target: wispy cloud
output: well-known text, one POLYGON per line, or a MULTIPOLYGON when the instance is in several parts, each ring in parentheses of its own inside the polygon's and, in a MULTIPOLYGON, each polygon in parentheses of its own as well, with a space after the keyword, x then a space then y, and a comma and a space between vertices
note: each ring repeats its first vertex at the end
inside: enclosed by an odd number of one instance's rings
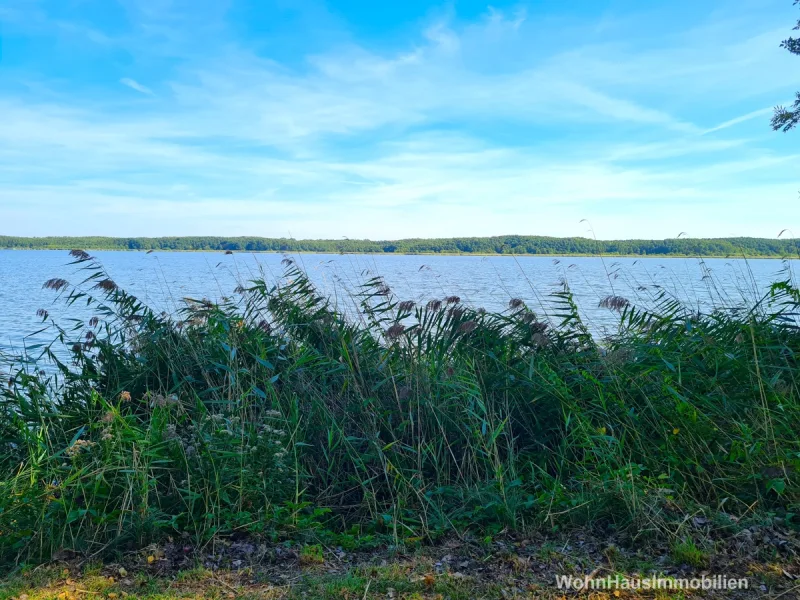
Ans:
POLYGON ((763 118, 773 113, 774 109, 773 107, 769 107, 747 113, 743 115, 726 121, 716 126, 706 130, 702 133, 705 134, 712 133, 718 131, 758 118, 763 118))
POLYGON ((134 90, 143 94, 149 95, 153 95, 153 92, 147 87, 130 78, 125 77, 120 79, 120 83, 134 90))
POLYGON ((419 20, 391 45, 342 34, 311 50, 284 56, 241 35, 218 5, 125 1, 125 25, 105 33, 100 23, 37 29, 49 35, 82 36, 97 46, 86 55, 111 56, 95 80, 66 81, 56 73, 25 66, 24 74, 48 94, 28 92, 0 80, 0 108, 6 124, 0 131, 0 202, 4 233, 229 234, 293 235, 300 237, 391 237, 523 233, 554 235, 583 234, 580 218, 591 218, 599 237, 666 236, 687 229, 686 219, 695 221, 694 235, 770 235, 786 226, 800 230, 795 176, 787 166, 797 159, 784 137, 771 135, 765 121, 770 96, 787 96, 783 58, 776 45, 781 35, 774 21, 754 10, 752 18, 719 22, 702 13, 689 31, 679 22, 661 34, 640 35, 652 15, 602 16, 602 25, 517 9, 495 9, 465 22, 452 13, 419 20), (203 30, 205 45, 197 47, 189 34, 203 30), (119 74, 118 56, 136 61, 119 74), (128 76, 146 72, 148 87, 128 76), (144 103, 118 83, 150 98, 144 103))

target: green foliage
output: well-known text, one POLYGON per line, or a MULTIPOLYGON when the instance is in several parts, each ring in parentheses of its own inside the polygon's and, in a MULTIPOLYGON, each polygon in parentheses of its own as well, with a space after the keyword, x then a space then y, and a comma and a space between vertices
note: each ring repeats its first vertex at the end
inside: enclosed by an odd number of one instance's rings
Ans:
POLYGON ((252 237, 180 237, 146 238, 70 237, 49 237, 31 238, 0 236, 0 248, 15 249, 69 249, 78 247, 95 250, 130 250, 280 252, 432 254, 531 255, 597 255, 650 256, 718 256, 779 257, 798 256, 797 240, 786 239, 740 238, 641 240, 596 240, 585 238, 562 238, 510 235, 484 238, 411 239, 395 241, 344 240, 297 240, 284 238, 276 239, 252 237))
MULTIPOLYGON (((793 105, 789 108, 781 106, 776 107, 774 113, 771 123, 772 127, 775 131, 788 131, 796 127, 800 120, 800 92, 797 92, 793 105)), ((800 39, 790 37, 781 43, 781 47, 793 54, 800 56, 800 39)), ((793 30, 800 30, 800 21, 799 19, 793 30)), ((800 0, 795 0, 793 5, 800 5, 800 0)))
POLYGON ((379 540, 412 545, 452 531, 490 538, 500 532, 595 524, 660 535, 698 509, 740 517, 761 510, 792 521, 800 503, 800 420, 797 312, 800 294, 790 281, 779 283, 752 309, 697 314, 664 295, 653 298, 657 311, 646 311, 616 298, 604 304, 620 313, 619 332, 601 343, 591 337, 566 286, 555 295, 555 321, 545 321, 518 300, 501 314, 472 310, 453 296, 421 306, 399 301, 379 278, 366 281, 358 296, 359 314, 346 316, 316 291, 303 272, 287 259, 285 276, 273 284, 258 279, 241 288, 236 302, 191 301, 178 316, 157 315, 115 285, 91 258, 75 252, 86 279, 79 285, 54 284, 67 303, 86 302, 99 317, 57 332, 57 340, 43 352, 52 369, 9 358, 7 383, 0 392, 0 560, 42 560, 63 547, 94 554, 139 547, 168 536, 185 535, 198 542, 242 531, 276 540, 308 539, 350 547, 379 540), (72 365, 54 347, 61 344, 72 353, 72 365))

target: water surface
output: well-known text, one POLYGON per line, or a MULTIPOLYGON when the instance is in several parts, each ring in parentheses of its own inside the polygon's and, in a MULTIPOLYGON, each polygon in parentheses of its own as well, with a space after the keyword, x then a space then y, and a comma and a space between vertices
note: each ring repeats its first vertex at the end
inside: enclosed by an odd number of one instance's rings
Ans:
MULTIPOLYGON (((700 310, 710 306, 750 304, 766 291, 770 283, 795 275, 798 261, 723 259, 556 257, 385 255, 359 255, 301 254, 292 256, 308 273, 312 281, 344 309, 353 306, 352 292, 368 278, 381 274, 398 299, 421 302, 458 294, 464 303, 489 310, 506 310, 510 298, 519 298, 545 317, 553 310, 547 296, 567 281, 585 318, 599 335, 614 329, 616 314, 597 305, 608 295, 619 295, 644 306, 662 289, 700 310)), ((232 295, 237 284, 263 275, 276 281, 284 271, 281 254, 226 254, 219 252, 132 252, 92 251, 116 283, 154 308, 171 312, 182 306, 184 297, 217 299, 232 295)), ((27 250, 0 250, 0 349, 7 351, 47 339, 52 333, 31 334, 43 326, 36 310, 43 308, 63 322, 66 316, 90 317, 84 306, 74 306, 66 313, 57 293, 41 288, 45 281, 58 276, 76 284, 83 278, 65 251, 27 250)))

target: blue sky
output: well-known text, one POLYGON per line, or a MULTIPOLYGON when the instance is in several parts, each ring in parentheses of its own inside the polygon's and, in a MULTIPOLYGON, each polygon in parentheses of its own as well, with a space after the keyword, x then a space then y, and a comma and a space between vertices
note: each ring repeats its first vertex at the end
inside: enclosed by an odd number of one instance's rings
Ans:
POLYGON ((509 3, 330 0, 0 0, 0 235, 252 235, 306 238, 388 238, 511 234, 588 236, 586 218, 599 238, 750 235, 774 237, 786 227, 800 236, 800 131, 781 135, 768 129, 772 105, 789 102, 800 85, 800 60, 778 47, 799 16, 790 0, 588 0, 509 3))

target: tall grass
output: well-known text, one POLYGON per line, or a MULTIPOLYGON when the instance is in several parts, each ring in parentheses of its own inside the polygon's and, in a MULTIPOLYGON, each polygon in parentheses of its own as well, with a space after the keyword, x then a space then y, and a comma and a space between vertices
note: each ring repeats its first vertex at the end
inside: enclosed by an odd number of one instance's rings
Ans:
POLYGON ((615 336, 598 342, 589 332, 566 285, 551 298, 557 310, 545 321, 518 298, 499 314, 476 310, 452 296, 420 305, 398 299, 379 277, 365 282, 358 292, 359 313, 344 315, 314 288, 302 270, 287 258, 285 276, 274 284, 259 278, 237 289, 237 300, 189 302, 177 315, 156 314, 116 285, 86 252, 72 253, 85 278, 75 287, 63 279, 46 282, 67 304, 87 304, 96 316, 57 330, 57 339, 41 353, 55 369, 41 370, 27 362, 8 359, 9 379, 0 392, 0 561, 43 560, 64 547, 95 555, 183 535, 196 544, 239 532, 281 539, 311 534, 353 544, 374 539, 403 544, 433 540, 442 534, 475 535, 581 526, 610 527, 637 535, 678 535, 687 516, 702 512, 727 522, 767 513, 796 527, 800 505, 800 391, 798 309, 800 293, 789 281, 776 283, 754 306, 699 314, 665 295, 656 297, 655 309, 643 310, 619 295, 605 299, 602 305, 619 313, 620 326, 615 336))

